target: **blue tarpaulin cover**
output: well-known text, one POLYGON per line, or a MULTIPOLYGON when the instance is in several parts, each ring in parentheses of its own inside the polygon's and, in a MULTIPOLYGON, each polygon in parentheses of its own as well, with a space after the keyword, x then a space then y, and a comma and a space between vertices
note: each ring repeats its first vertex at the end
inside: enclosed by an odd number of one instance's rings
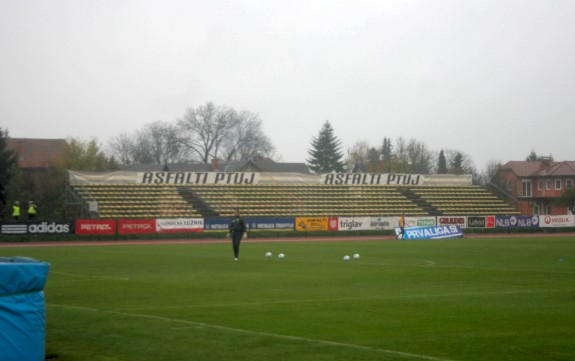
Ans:
POLYGON ((25 257, 0 257, 0 361, 43 361, 45 352, 45 337, 46 319, 44 289, 47 280, 49 268, 48 263, 25 257))

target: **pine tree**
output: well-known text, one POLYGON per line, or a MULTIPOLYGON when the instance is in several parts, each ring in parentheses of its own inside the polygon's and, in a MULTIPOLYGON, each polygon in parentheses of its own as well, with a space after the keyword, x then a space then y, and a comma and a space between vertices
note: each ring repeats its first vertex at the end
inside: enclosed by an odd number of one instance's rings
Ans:
POLYGON ((387 161, 391 160, 393 156, 393 148, 392 143, 390 138, 388 138, 384 137, 381 149, 382 156, 382 160, 387 161))
POLYGON ((526 158, 526 161, 535 161, 539 159, 539 158, 536 152, 532 149, 530 153, 526 158))
POLYGON ((453 174, 460 175, 464 173, 463 166, 463 155, 459 152, 458 151, 450 162, 451 168, 451 173, 453 174))
POLYGON ((307 161, 310 169, 316 173, 344 172, 344 165, 342 160, 343 156, 341 149, 341 141, 334 135, 334 131, 328 120, 324 124, 317 137, 312 138, 312 147, 308 152, 310 157, 307 161))
POLYGON ((447 174, 448 170, 447 169, 447 164, 446 157, 445 157, 443 149, 442 149, 439 154, 438 161, 438 165, 437 174, 447 174))

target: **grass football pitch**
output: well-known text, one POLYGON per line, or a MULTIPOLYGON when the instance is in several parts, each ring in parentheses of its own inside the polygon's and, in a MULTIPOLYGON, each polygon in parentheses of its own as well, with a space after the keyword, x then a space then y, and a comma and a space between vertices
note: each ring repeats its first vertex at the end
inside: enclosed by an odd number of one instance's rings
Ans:
POLYGON ((104 245, 6 248, 0 248, 1 256, 27 256, 52 263, 46 290, 46 355, 57 361, 260 360, 436 360, 575 360, 575 237, 474 238, 425 241, 243 242, 240 262, 234 263, 229 243, 187 244, 104 245), (359 253, 362 259, 343 262, 342 257, 359 253), (286 253, 283 262, 277 258, 278 253, 286 253), (267 251, 274 253, 272 259, 264 256, 267 251))

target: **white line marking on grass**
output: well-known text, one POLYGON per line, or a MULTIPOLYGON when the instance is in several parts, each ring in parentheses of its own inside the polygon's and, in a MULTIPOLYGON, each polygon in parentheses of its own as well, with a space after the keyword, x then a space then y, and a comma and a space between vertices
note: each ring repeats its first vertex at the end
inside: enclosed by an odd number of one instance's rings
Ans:
POLYGON ((394 295, 376 297, 336 298, 302 299, 248 302, 235 303, 213 304, 204 304, 180 306, 149 307, 131 308, 121 308, 122 311, 161 310, 186 309, 201 308, 234 307, 263 305, 286 304, 311 303, 320 302, 334 302, 359 301, 406 299, 433 298, 438 297, 457 297, 503 295, 562 292, 570 292, 574 289, 555 289, 551 290, 520 290, 504 291, 482 292, 445 293, 439 294, 394 295))
POLYGON ((159 316, 112 311, 101 310, 85 307, 71 306, 59 304, 46 304, 49 306, 68 308, 87 311, 129 317, 177 323, 185 325, 189 327, 209 328, 229 332, 240 333, 289 340, 333 346, 362 350, 396 355, 416 359, 435 361, 453 361, 455 360, 441 358, 430 356, 399 351, 339 342, 302 337, 298 336, 294 336, 236 328, 187 320, 168 318, 159 316))
POLYGON ((73 277, 86 278, 101 279, 112 280, 129 281, 132 279, 128 278, 111 276, 93 275, 78 274, 55 271, 50 271, 50 274, 55 274, 73 277))
POLYGON ((515 269, 493 268, 482 267, 462 266, 440 266, 434 265, 435 268, 444 269, 457 269, 480 270, 484 271, 505 272, 509 272, 532 273, 541 273, 562 274, 575 274, 575 272, 567 271, 544 270, 540 269, 515 269))

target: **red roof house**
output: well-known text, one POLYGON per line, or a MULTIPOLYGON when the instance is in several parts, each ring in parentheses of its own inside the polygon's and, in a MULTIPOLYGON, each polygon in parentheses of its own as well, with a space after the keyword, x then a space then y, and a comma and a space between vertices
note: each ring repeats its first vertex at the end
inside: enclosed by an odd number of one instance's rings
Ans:
POLYGON ((533 161, 511 161, 502 166, 498 171, 496 176, 500 184, 503 184, 507 193, 516 200, 516 209, 525 215, 536 215, 541 214, 562 215, 569 214, 567 207, 556 204, 556 199, 561 196, 564 190, 569 187, 573 187, 575 180, 575 161, 569 161, 555 162, 549 159, 544 159, 533 161))
POLYGON ((47 169, 52 165, 54 161, 63 155, 66 143, 65 139, 41 139, 19 138, 7 138, 7 149, 16 151, 18 155, 17 158, 20 169, 27 170, 32 170, 47 169))

